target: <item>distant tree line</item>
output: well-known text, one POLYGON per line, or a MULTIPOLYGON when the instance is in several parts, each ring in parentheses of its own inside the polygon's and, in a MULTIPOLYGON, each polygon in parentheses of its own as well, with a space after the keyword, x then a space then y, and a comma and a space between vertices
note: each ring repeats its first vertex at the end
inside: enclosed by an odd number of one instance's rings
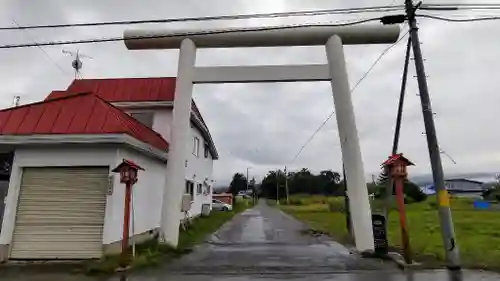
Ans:
MULTIPOLYGON (((287 172, 288 184, 288 192, 290 195, 297 194, 305 194, 335 196, 345 196, 345 187, 344 180, 339 172, 328 170, 321 171, 317 174, 313 173, 307 168, 303 168, 300 170, 287 172)), ((271 170, 266 174, 261 183, 258 196, 271 199, 281 198, 286 198, 286 180, 284 170, 271 170)), ((389 176, 382 170, 377 182, 367 183, 368 194, 373 194, 375 198, 384 198, 386 187, 389 183, 389 176)), ((407 202, 419 202, 424 200, 428 197, 420 188, 417 184, 407 180, 404 184, 404 193, 407 202)))
MULTIPOLYGON (((314 174, 306 168, 302 168, 301 170, 287 172, 288 184, 288 194, 318 194, 334 196, 344 196, 344 189, 341 175, 337 172, 326 170, 322 171, 318 174, 314 174)), ((276 199, 277 198, 286 198, 286 178, 283 170, 272 170, 267 173, 260 184, 259 197, 276 199)))

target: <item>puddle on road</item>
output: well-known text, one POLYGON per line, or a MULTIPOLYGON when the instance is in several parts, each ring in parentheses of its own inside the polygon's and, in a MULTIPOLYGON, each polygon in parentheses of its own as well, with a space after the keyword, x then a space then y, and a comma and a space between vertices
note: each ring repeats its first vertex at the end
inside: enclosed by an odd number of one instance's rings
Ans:
POLYGON ((241 238, 241 242, 245 243, 266 242, 266 236, 264 230, 264 224, 262 216, 256 216, 248 219, 244 226, 242 230, 241 238))

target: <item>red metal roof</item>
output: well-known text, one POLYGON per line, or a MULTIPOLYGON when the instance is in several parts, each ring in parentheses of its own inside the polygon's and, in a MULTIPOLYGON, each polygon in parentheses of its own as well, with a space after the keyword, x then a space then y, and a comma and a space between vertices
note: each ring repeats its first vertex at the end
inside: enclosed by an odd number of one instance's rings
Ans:
POLYGON ((0 135, 26 135, 49 134, 127 134, 154 147, 164 151, 168 150, 168 143, 157 133, 117 108, 92 93, 81 93, 48 100, 41 102, 0 110, 0 135))
POLYGON ((137 169, 135 170, 140 170, 144 171, 145 169, 141 167, 131 160, 123 159, 121 163, 116 167, 112 170, 112 172, 119 173, 122 167, 126 165, 130 167, 137 169))
POLYGON ((382 166, 388 166, 394 164, 397 160, 401 160, 405 162, 409 166, 414 165, 412 162, 405 157, 404 157, 402 153, 398 154, 395 154, 391 156, 385 161, 382 164, 382 166))
MULTIPOLYGON (((66 91, 70 93, 92 92, 108 102, 116 102, 125 101, 129 102, 134 101, 173 101, 175 92, 176 78, 174 77, 159 77, 157 78, 124 78, 102 79, 88 79, 74 80, 66 91)), ((46 98, 60 97, 65 94, 58 91, 54 91, 46 98)))
MULTIPOLYGON (((155 78, 124 78, 102 79, 86 79, 74 80, 66 91, 53 91, 45 98, 47 100, 64 97, 68 95, 85 92, 91 92, 97 95, 101 98, 109 102, 122 102, 145 101, 173 101, 175 94, 176 77, 157 77, 155 78)), ((199 110, 193 100, 192 105, 192 110, 199 118, 202 123, 206 126, 199 110)))
MULTIPOLYGON (((47 96, 46 100, 50 100, 55 98, 59 98, 83 92, 91 92, 108 102, 129 102, 152 101, 168 101, 173 102, 175 94, 176 77, 156 77, 154 78, 121 78, 99 79, 88 79, 74 80, 66 91, 53 91, 47 96)), ((210 145, 210 150, 215 158, 218 158, 216 148, 207 126, 193 99, 192 106, 192 111, 199 119, 203 126, 196 125, 210 145)))

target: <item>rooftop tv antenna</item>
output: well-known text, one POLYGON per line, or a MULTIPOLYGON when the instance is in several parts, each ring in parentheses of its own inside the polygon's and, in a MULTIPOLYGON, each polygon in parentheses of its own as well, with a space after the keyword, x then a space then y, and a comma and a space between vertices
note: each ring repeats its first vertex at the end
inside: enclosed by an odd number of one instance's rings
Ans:
POLYGON ((14 99, 13 103, 14 107, 16 107, 20 105, 20 98, 22 98, 18 95, 17 95, 13 97, 15 98, 14 99))
POLYGON ((81 78, 81 74, 80 71, 83 66, 83 62, 80 60, 83 58, 88 59, 92 59, 94 58, 83 54, 80 54, 78 49, 75 53, 74 51, 62 50, 62 53, 74 57, 74 59, 72 62, 72 66, 75 71, 75 79, 81 78))

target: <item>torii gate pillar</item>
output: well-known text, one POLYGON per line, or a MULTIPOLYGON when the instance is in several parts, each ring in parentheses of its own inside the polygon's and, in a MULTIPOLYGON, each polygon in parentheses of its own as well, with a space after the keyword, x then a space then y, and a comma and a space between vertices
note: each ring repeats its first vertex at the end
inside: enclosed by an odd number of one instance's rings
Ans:
POLYGON ((399 35, 399 26, 358 25, 346 27, 321 26, 264 30, 255 30, 241 31, 229 30, 209 32, 197 31, 125 31, 124 36, 126 46, 130 49, 180 49, 171 134, 169 139, 170 147, 168 157, 166 181, 164 191, 161 218, 162 235, 167 242, 175 246, 178 242, 181 203, 183 191, 185 187, 185 162, 188 151, 192 93, 194 83, 238 83, 263 82, 330 81, 333 94, 343 161, 344 161, 350 206, 356 249, 360 251, 373 250, 374 246, 370 207, 353 106, 349 86, 343 50, 344 44, 374 44, 395 43, 399 35), (326 45, 328 65, 245 66, 195 67, 196 47, 209 48, 291 46, 326 45))

